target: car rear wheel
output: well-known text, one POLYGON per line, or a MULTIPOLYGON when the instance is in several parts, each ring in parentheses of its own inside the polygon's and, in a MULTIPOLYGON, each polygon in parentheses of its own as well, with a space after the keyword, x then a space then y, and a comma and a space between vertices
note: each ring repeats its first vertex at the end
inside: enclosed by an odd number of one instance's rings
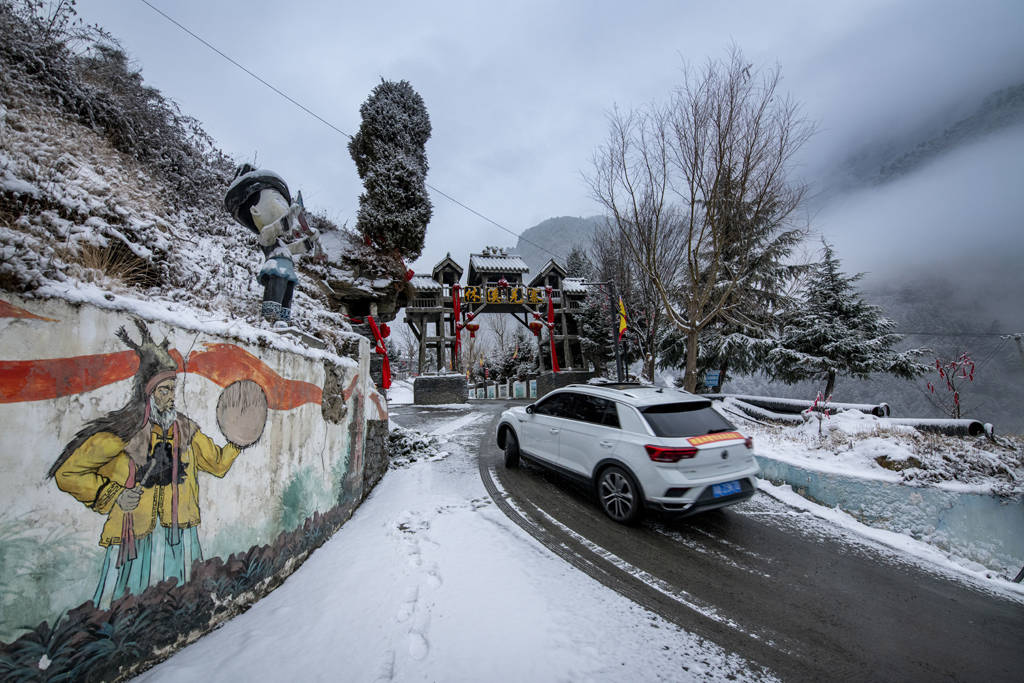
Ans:
POLYGON ((506 468, 518 468, 520 460, 520 453, 517 438, 510 429, 506 434, 504 452, 504 463, 506 468))
POLYGON ((603 510, 612 520, 624 524, 631 524, 637 521, 642 513, 642 504, 639 487, 631 475, 620 467, 610 466, 603 470, 598 478, 597 487, 598 498, 603 510))

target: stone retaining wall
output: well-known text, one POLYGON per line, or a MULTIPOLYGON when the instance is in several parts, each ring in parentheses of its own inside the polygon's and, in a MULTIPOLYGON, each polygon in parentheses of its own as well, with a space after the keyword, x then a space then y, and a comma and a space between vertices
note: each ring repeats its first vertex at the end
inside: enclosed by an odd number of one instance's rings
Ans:
POLYGON ((449 374, 451 375, 423 376, 416 377, 413 384, 414 405, 438 405, 467 402, 468 392, 468 385, 465 376, 458 374, 449 374))

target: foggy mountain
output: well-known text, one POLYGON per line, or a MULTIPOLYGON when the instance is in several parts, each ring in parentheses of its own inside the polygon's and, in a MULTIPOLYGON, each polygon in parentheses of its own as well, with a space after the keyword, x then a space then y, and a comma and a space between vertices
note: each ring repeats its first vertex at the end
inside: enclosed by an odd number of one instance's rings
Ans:
POLYGON ((566 258, 574 246, 579 245, 588 248, 597 229, 605 219, 601 216, 594 216, 586 218, 565 216, 548 219, 522 232, 514 251, 520 254, 530 269, 529 277, 535 275, 544 264, 555 255, 560 264, 565 265, 566 258))
POLYGON ((881 185, 908 174, 957 147, 978 140, 994 132, 1024 124, 1024 83, 992 92, 966 115, 955 114, 935 119, 929 124, 924 124, 901 139, 893 139, 882 133, 870 142, 850 151, 844 160, 834 166, 819 186, 811 202, 820 207, 837 195, 860 187, 881 185))

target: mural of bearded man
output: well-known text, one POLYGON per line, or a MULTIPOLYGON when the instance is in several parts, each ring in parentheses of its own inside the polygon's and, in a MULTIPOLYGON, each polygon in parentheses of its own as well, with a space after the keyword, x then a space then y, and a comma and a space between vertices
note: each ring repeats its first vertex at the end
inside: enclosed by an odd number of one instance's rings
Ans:
POLYGON ((140 594, 150 583, 154 561, 160 566, 158 580, 175 577, 180 585, 187 580, 186 569, 202 558, 197 529, 200 523, 198 472, 203 471, 221 478, 227 473, 242 449, 231 442, 221 448, 200 430, 195 422, 174 409, 177 364, 168 351, 168 339, 156 345, 143 321, 134 320, 141 335, 141 343, 135 343, 122 326, 116 336, 138 354, 140 364, 134 378, 131 398, 122 408, 88 423, 66 446, 48 473, 60 488, 94 511, 108 516, 98 544, 107 549, 93 603, 103 607, 127 593, 140 594))

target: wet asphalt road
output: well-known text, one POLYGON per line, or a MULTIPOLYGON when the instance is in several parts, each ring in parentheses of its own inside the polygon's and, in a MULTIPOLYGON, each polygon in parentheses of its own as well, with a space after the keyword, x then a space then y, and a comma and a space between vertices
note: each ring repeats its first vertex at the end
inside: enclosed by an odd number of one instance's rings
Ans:
MULTIPOLYGON (((633 529, 615 524, 603 515, 590 492, 532 464, 507 471, 492 435, 503 403, 485 401, 474 406, 493 415, 481 437, 479 460, 481 477, 495 501, 511 518, 555 552, 595 578, 682 627, 743 656, 783 680, 930 681, 1024 681, 1024 605, 913 565, 893 552, 761 494, 742 504, 680 520, 648 519, 633 529)), ((392 418, 401 425, 429 431, 432 421, 454 416, 451 411, 408 406, 392 407, 392 418)))

